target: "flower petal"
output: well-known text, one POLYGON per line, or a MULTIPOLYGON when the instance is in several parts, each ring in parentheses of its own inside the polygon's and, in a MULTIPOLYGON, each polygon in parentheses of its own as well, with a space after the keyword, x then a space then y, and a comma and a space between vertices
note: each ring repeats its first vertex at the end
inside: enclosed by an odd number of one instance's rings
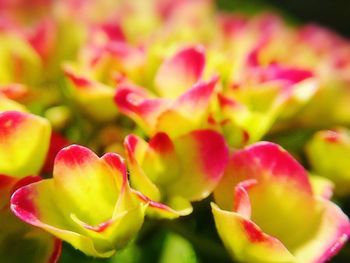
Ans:
POLYGON ((146 142, 140 138, 134 135, 130 135, 126 137, 124 144, 125 149, 129 167, 130 171, 130 179, 132 187, 136 189, 146 196, 152 200, 157 202, 161 200, 161 194, 158 188, 150 179, 145 173, 141 166, 147 152, 148 146, 146 142))
POLYGON ((176 164, 177 158, 173 143, 167 135, 162 133, 158 133, 152 138, 148 144, 140 138, 134 135, 129 135, 126 139, 124 144, 126 149, 130 172, 130 179, 133 187, 138 190, 136 192, 141 201, 148 205, 147 214, 153 217, 164 218, 171 219, 186 215, 192 212, 192 206, 188 200, 180 196, 168 196, 164 191, 172 181, 177 180, 179 169, 176 164), (165 196, 167 200, 166 204, 159 203, 165 196))
POLYGON ((140 163, 145 173, 151 180, 153 182, 161 187, 166 187, 174 181, 178 180, 180 168, 174 164, 178 163, 178 159, 173 142, 166 133, 156 133, 150 140, 148 144, 148 148, 145 155, 143 160, 140 163), (170 170, 169 167, 174 167, 170 170))
MULTIPOLYGON (((100 160, 92 151, 84 147, 76 145, 72 145, 61 150, 56 157, 54 167, 54 181, 57 198, 61 200, 58 205, 64 211, 73 211, 78 218, 91 225, 97 225, 107 220, 112 217, 111 211, 113 211, 119 195, 121 191, 121 187, 125 171, 120 164, 120 167, 108 165, 107 166, 103 156, 100 160), (90 211, 94 211, 93 215, 90 211)), ((113 155, 117 162, 121 162, 117 155, 113 155)))
POLYGON ((249 109, 246 105, 239 102, 235 100, 229 98, 221 94, 218 94, 218 98, 221 112, 224 118, 222 126, 226 138, 231 142, 233 142, 233 146, 240 147, 257 141, 263 137, 266 134, 273 124, 277 116, 275 110, 259 111, 249 109), (248 136, 242 136, 241 140, 237 140, 237 134, 245 134, 248 136))
POLYGON ((197 130, 184 135, 174 140, 174 144, 179 161, 180 173, 180 177, 167 188, 168 193, 172 195, 179 195, 191 201, 200 200, 208 196, 213 190, 221 179, 228 160, 228 148, 222 135, 214 131, 208 130, 197 130))
POLYGON ((328 200, 330 200, 333 195, 334 185, 334 183, 328 179, 324 177, 319 176, 312 174, 309 175, 310 182, 312 186, 313 193, 315 196, 319 196, 324 198, 328 200))
POLYGON ((329 130, 317 132, 306 146, 306 153, 309 161, 314 172, 319 175, 324 176, 331 180, 335 185, 335 193, 339 195, 345 195, 350 193, 350 182, 348 158, 347 158, 350 152, 350 132, 346 129, 339 129, 333 131, 329 130))
POLYGON ((113 99, 115 91, 113 88, 93 80, 83 75, 76 73, 72 67, 68 65, 65 65, 64 70, 65 75, 69 81, 70 85, 69 85, 72 97, 85 113, 90 117, 96 120, 104 121, 108 121, 113 119, 117 116, 118 112, 117 108, 114 103, 113 99))
POLYGON ((156 131, 166 133, 171 137, 175 137, 189 132, 192 130, 204 128, 206 127, 209 111, 209 106, 215 92, 215 88, 218 81, 218 77, 214 77, 207 82, 201 81, 197 83, 190 89, 175 100, 169 108, 160 115, 157 121, 156 131))
POLYGON ((38 173, 44 163, 49 144, 51 129, 48 121, 40 117, 22 112, 10 111, 0 113, 0 173, 13 176, 21 177, 38 173))
POLYGON ((317 204, 322 211, 322 218, 318 223, 317 228, 310 238, 298 249, 293 253, 297 258, 304 262, 314 262, 319 263, 328 261, 332 257, 341 249, 348 239, 350 234, 350 225, 349 220, 339 207, 322 197, 317 197, 317 204))
POLYGON ((156 75, 155 80, 156 89, 161 97, 171 98, 175 98, 180 95, 186 91, 201 78, 204 69, 205 63, 205 52, 203 46, 190 46, 182 49, 170 58, 165 61, 160 67, 156 75))
POLYGON ((264 233, 258 226, 248 219, 243 217, 239 214, 222 210, 212 202, 212 211, 214 216, 216 227, 220 236, 231 255, 235 258, 243 262, 281 262, 290 263, 295 262, 295 258, 284 246, 278 239, 264 233))
POLYGON ((232 187, 238 184, 239 182, 250 179, 255 179, 259 182, 276 182, 289 189, 294 189, 302 194, 311 195, 312 193, 311 185, 306 172, 302 166, 290 155, 282 148, 275 144, 267 142, 260 142, 234 153, 231 158, 222 180, 214 192, 215 199, 219 206, 225 209, 231 209, 232 205, 232 199, 228 199, 227 196, 231 196, 232 187))
POLYGON ((165 100, 153 98, 147 91, 141 88, 129 85, 119 86, 114 98, 116 104, 121 112, 131 118, 149 134, 154 133, 154 129, 157 123, 157 120, 161 113, 167 108, 168 108, 169 102, 165 100))
POLYGON ((213 190, 219 181, 222 175, 228 160, 228 148, 223 137, 215 131, 207 130, 197 130, 177 138, 172 141, 165 133, 158 133, 147 143, 140 138, 130 134, 126 139, 125 144, 129 163, 131 183, 133 187, 143 194, 138 195, 146 202, 149 202, 150 208, 161 209, 168 212, 172 209, 176 211, 175 215, 183 215, 193 211, 188 201, 193 201, 200 200, 208 196, 213 190), (163 200, 165 200, 165 205, 157 203, 163 200))
POLYGON ((173 142, 165 133, 158 133, 151 139, 149 144, 137 137, 132 135, 127 137, 126 142, 126 147, 130 168, 130 176, 133 187, 141 192, 154 201, 160 201, 163 197, 181 196, 186 199, 191 201, 200 200, 208 196, 213 190, 221 178, 228 160, 228 148, 223 137, 215 131, 207 130, 197 130, 177 138, 173 142))

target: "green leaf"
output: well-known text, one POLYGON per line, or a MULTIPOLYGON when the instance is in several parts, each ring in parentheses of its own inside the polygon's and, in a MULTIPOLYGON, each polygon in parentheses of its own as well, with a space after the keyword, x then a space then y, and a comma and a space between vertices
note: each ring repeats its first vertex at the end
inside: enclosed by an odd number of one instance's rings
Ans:
POLYGON ((166 237, 163 249, 163 252, 161 256, 160 263, 198 263, 198 261, 194 250, 191 244, 185 239, 178 235, 171 233, 166 237))

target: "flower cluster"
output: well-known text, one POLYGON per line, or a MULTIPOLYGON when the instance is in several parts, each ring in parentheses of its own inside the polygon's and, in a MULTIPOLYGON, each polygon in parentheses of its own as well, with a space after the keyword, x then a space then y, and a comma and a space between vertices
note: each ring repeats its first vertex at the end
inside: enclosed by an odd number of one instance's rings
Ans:
POLYGON ((350 193, 350 133, 347 128, 350 124, 350 42, 334 33, 316 25, 290 26, 276 14, 265 13, 252 16, 220 12, 212 0, 194 0, 104 1, 0 0, 0 261, 13 262, 53 263, 59 261, 62 240, 90 257, 111 258, 136 238, 146 220, 172 220, 181 224, 180 218, 191 214, 200 200, 209 211, 211 206, 204 200, 212 197, 211 209, 218 234, 230 257, 241 262, 326 262, 340 250, 350 236, 350 222, 346 215, 332 200, 333 189, 337 197, 343 198, 350 193), (297 130, 309 134, 299 140, 297 130), (14 243, 17 250, 10 249, 14 243))

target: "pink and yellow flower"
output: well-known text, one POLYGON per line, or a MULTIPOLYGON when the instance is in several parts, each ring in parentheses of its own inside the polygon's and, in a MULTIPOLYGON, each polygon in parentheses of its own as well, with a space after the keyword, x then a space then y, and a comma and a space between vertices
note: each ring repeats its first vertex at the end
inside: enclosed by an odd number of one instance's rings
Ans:
POLYGON ((52 179, 43 180, 20 188, 13 195, 11 201, 11 208, 15 215, 25 222, 45 230, 59 238, 71 244, 76 248, 88 255, 98 257, 110 257, 119 249, 123 248, 134 236, 142 226, 144 215, 144 207, 129 187, 125 163, 118 154, 109 153, 100 158, 87 148, 75 144, 61 150, 56 156, 52 179))
POLYGON ((130 178, 132 186, 139 192, 139 196, 146 202, 149 202, 149 212, 156 216, 172 218, 188 214, 192 212, 191 201, 198 201, 204 199, 211 193, 218 183, 222 176, 228 159, 228 149, 223 137, 219 134, 210 130, 196 130, 171 140, 168 135, 164 133, 158 133, 152 137, 148 143, 142 139, 134 135, 129 135, 125 141, 125 146, 130 172, 130 178))
POLYGON ((247 67, 243 81, 239 84, 232 85, 218 94, 218 109, 213 116, 213 122, 217 124, 221 127, 223 133, 231 145, 238 147, 258 141, 272 129, 275 124, 292 117, 313 97, 318 89, 318 84, 311 71, 295 68, 290 68, 279 65, 271 65, 264 67, 256 65, 247 67))
POLYGON ((350 134, 348 129, 342 128, 341 129, 320 131, 316 133, 306 146, 306 153, 311 166, 312 171, 321 176, 323 176, 335 183, 335 193, 339 195, 346 195, 350 193, 350 178, 348 157, 350 153, 350 134))
POLYGON ((262 142, 250 146, 233 154, 223 178, 219 185, 215 190, 214 195, 217 204, 212 203, 212 208, 217 230, 227 249, 233 257, 243 262, 324 262, 334 255, 345 243, 350 233, 350 223, 346 215, 334 204, 314 191, 305 169, 284 150, 273 143, 262 142))

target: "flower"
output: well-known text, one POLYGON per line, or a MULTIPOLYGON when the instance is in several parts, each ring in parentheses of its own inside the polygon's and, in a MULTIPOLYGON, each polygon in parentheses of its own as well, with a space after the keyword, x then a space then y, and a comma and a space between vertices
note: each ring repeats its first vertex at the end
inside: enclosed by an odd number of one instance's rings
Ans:
POLYGON ((321 176, 323 176, 331 180, 335 185, 335 193, 339 195, 345 195, 350 193, 350 178, 348 158, 350 153, 350 135, 349 130, 345 128, 340 128, 342 129, 318 131, 306 145, 306 153, 313 172, 321 176))
POLYGON ((291 67, 290 68, 272 64, 266 67, 255 65, 246 68, 245 79, 241 84, 233 85, 218 94, 218 98, 219 110, 216 112, 214 120, 219 123, 226 138, 233 145, 238 147, 259 141, 263 136, 269 132, 275 123, 293 117, 315 94, 318 89, 318 84, 311 71, 291 67))
POLYGON ((63 149, 57 154, 54 165, 53 178, 37 182, 18 189, 11 198, 11 208, 15 215, 25 222, 43 229, 72 245, 86 254, 91 256, 102 257, 109 257, 128 243, 138 231, 143 223, 144 213, 144 207, 129 188, 125 164, 121 157, 117 154, 109 153, 100 158, 87 148, 76 145, 72 145, 63 149))
POLYGON ((132 186, 141 193, 138 194, 145 202, 149 202, 149 211, 155 215, 162 217, 174 218, 180 216, 186 215, 192 212, 191 201, 198 201, 207 197, 216 186, 223 174, 228 158, 228 148, 222 136, 215 131, 207 130, 196 130, 176 138, 172 139, 165 133, 158 133, 152 137, 148 143, 142 139, 134 135, 129 135, 125 140, 125 148, 130 170, 130 178, 132 186))
POLYGON ((284 150, 276 144, 266 142, 262 142, 250 146, 233 154, 224 176, 214 193, 216 204, 211 204, 218 233, 232 256, 242 262, 324 262, 332 256, 344 245, 350 233, 350 224, 348 218, 338 207, 323 196, 320 196, 313 192, 311 183, 304 168, 284 150))

